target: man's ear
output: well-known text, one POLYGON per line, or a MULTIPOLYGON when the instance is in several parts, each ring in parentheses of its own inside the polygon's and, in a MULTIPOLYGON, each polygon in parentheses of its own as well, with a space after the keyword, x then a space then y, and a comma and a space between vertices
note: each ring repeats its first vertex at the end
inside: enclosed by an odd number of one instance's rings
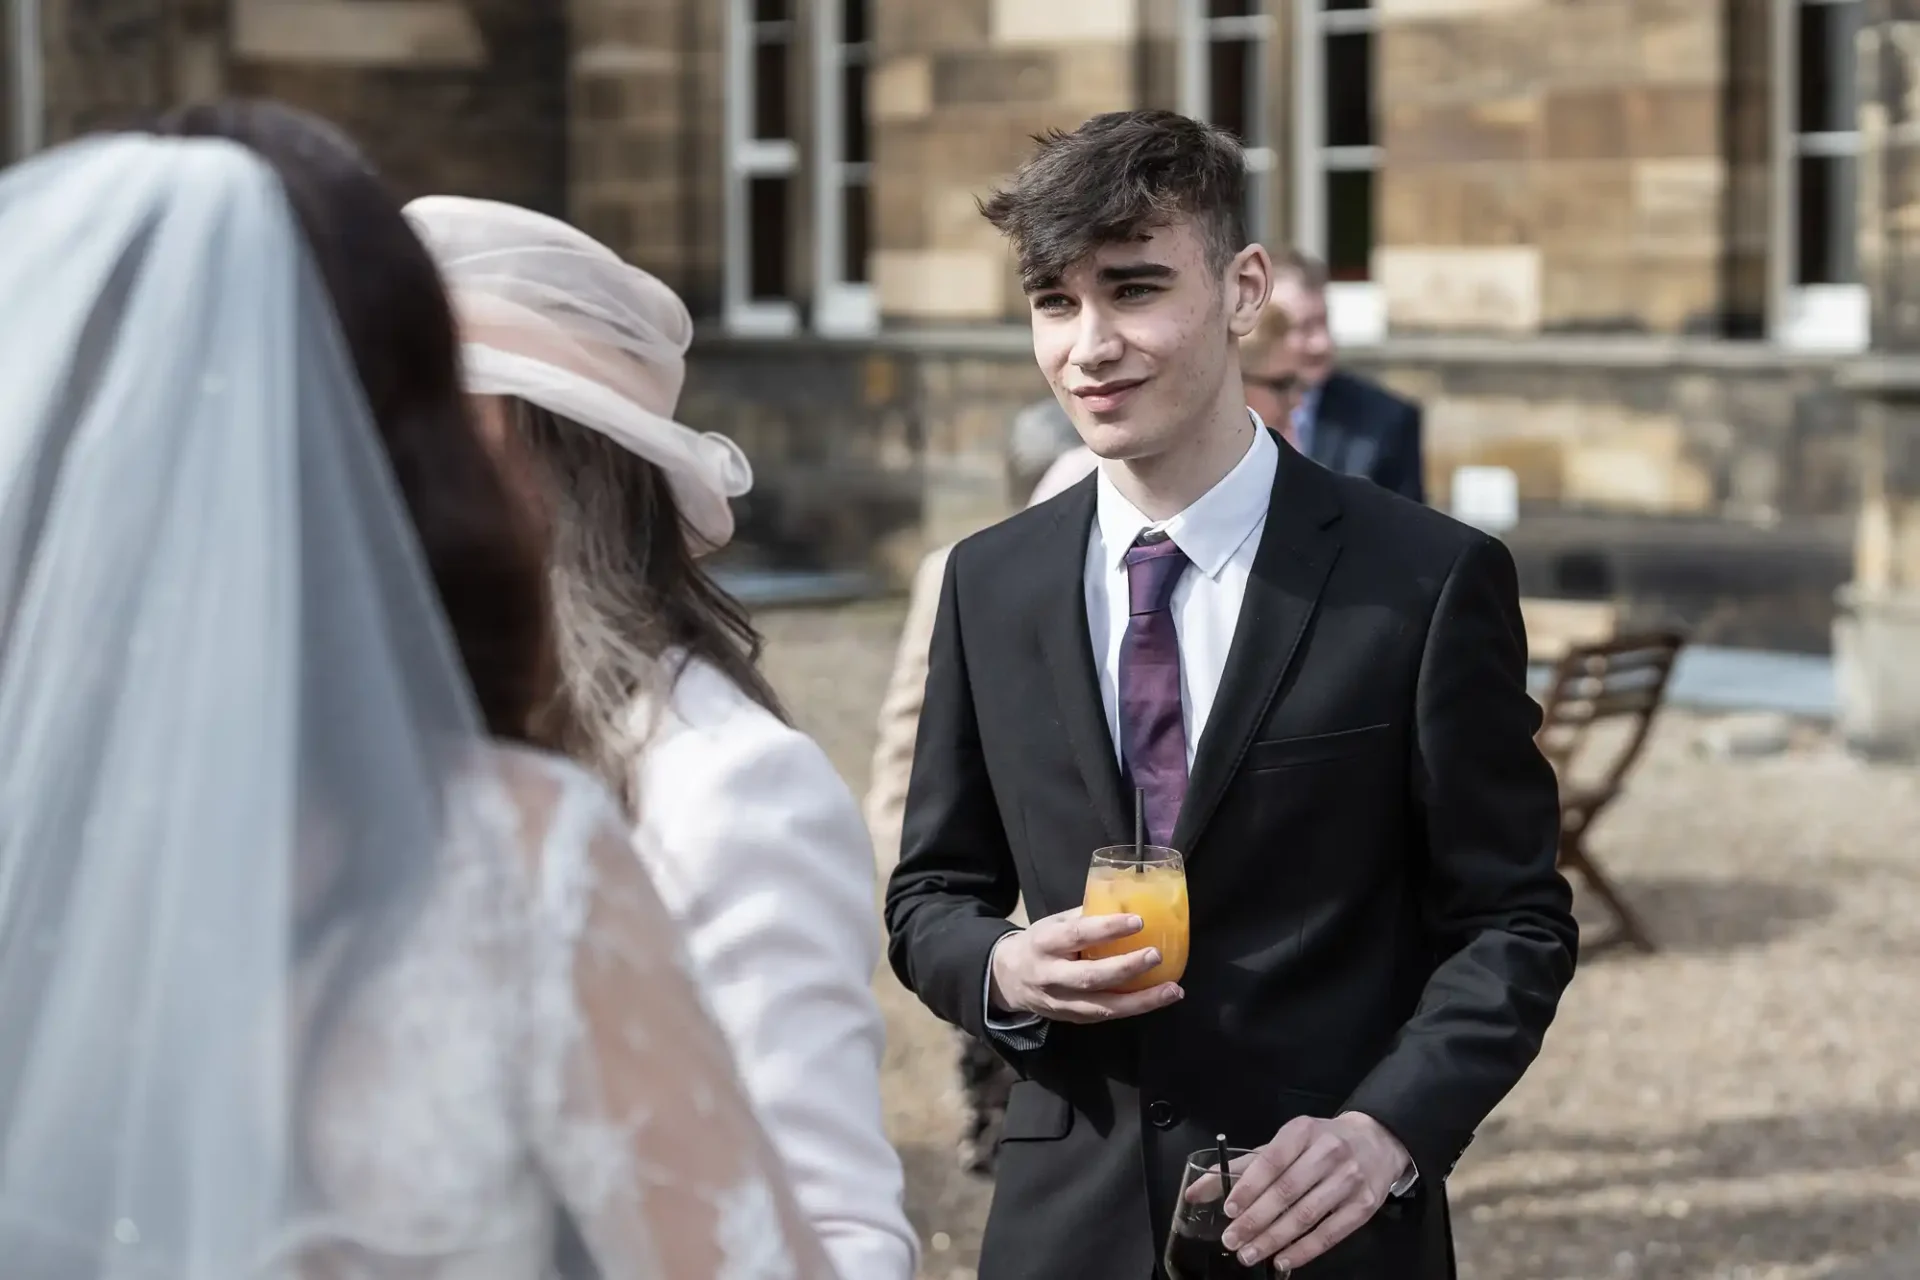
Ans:
POLYGON ((1238 253, 1229 265, 1225 274, 1225 294, 1230 308, 1229 331, 1236 339, 1243 338, 1254 330, 1267 306, 1273 289, 1274 273, 1273 262, 1264 247, 1256 243, 1248 245, 1238 253))

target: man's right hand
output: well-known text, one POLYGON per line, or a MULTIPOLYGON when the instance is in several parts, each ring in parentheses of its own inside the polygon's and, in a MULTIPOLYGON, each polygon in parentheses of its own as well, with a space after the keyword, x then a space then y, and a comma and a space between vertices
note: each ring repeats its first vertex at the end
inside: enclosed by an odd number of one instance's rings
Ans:
POLYGON ((990 1002, 998 1009, 1067 1023, 1095 1023, 1147 1013, 1175 1003, 1184 995, 1177 983, 1164 983, 1140 992, 1120 993, 1113 990, 1155 967, 1162 959, 1156 948, 1146 948, 1108 959, 1082 960, 1078 954, 1087 947, 1132 936, 1144 926, 1139 916, 1121 915, 1084 916, 1078 907, 1033 923, 1027 928, 1007 936, 992 951, 990 1002))

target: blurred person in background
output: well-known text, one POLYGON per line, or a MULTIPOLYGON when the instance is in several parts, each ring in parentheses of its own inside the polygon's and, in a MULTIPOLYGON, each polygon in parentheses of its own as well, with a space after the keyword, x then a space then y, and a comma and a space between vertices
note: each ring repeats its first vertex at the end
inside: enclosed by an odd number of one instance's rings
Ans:
POLYGON ((0 187, 0 726, 0 1252, 14 1276, 175 1280, 543 1280, 565 1221, 608 1280, 833 1275, 680 958, 678 931, 630 850, 620 810, 591 775, 528 744, 552 649, 536 533, 465 415, 452 316, 430 259, 366 160, 329 126, 271 104, 185 109, 142 134, 86 139, 14 166, 0 187))
POLYGON ((1369 378, 1337 367, 1337 351, 1328 323, 1327 272, 1320 260, 1296 250, 1276 258, 1271 304, 1288 318, 1287 332, 1280 349, 1270 354, 1270 365, 1259 368, 1261 377, 1295 375, 1301 382, 1301 401, 1291 414, 1289 439, 1300 451, 1334 472, 1368 478, 1381 486, 1415 501, 1424 502, 1423 415, 1420 404, 1400 397, 1369 378))
MULTIPOLYGON (((879 716, 879 730, 864 804, 882 875, 890 872, 896 859, 921 695, 925 681, 927 653, 946 557, 951 548, 948 544, 925 554, 916 571, 893 670, 879 716)), ((1008 491, 1018 501, 1030 506, 1052 496, 1091 472, 1097 460, 1088 455, 1066 412, 1052 396, 1024 406, 1012 418, 1007 435, 1006 460, 1008 491)))
POLYGON ((1248 405, 1268 427, 1299 449, 1294 416, 1302 401, 1304 385, 1297 367, 1298 358, 1287 342, 1292 326, 1287 312, 1270 302, 1249 334, 1238 342, 1245 396, 1248 405))
POLYGON ((542 719, 546 733, 626 800, 640 854, 687 936, 696 975, 734 1049, 749 1094, 792 1173, 799 1202, 844 1276, 910 1280, 918 1242, 905 1216, 903 1168, 885 1133, 879 1088, 885 1029, 871 986, 880 951, 872 847, 856 801, 819 745, 793 727, 757 664, 760 642, 744 609, 709 578, 699 558, 729 542, 734 528, 729 502, 751 486, 749 462, 731 440, 675 421, 692 319, 674 291, 568 224, 512 205, 428 196, 406 210, 441 266, 463 331, 465 377, 485 429, 542 513, 559 677, 542 719))
MULTIPOLYGON (((877 738, 864 808, 883 874, 890 873, 898 855, 902 819, 928 665, 928 653, 950 544, 928 552, 917 569, 892 672, 878 719, 877 738)), ((1051 395, 1017 412, 1009 433, 1007 459, 1010 492, 1027 495, 1028 507, 1044 502, 1091 474, 1098 461, 1082 444, 1070 418, 1051 395)), ((990 1175, 1001 1121, 1015 1072, 991 1047, 957 1028, 959 1074, 966 1110, 959 1154, 962 1166, 975 1174, 990 1175)))

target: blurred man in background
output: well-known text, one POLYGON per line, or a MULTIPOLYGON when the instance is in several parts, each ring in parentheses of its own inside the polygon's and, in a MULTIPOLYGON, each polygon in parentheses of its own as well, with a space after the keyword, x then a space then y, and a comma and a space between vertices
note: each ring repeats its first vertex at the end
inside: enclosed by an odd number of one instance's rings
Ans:
MULTIPOLYGON (((950 545, 929 552, 916 572, 895 664, 879 716, 878 733, 865 809, 882 877, 890 873, 898 855, 902 820, 928 663, 928 653, 950 545)), ((1007 454, 1009 493, 1031 505, 1047 500, 1091 473, 1097 464, 1057 401, 1050 396, 1021 409, 1011 423, 1007 454)), ((959 1031, 959 1071, 967 1112, 960 1150, 961 1164, 972 1173, 990 1175, 1006 1098, 1014 1077, 1012 1069, 992 1048, 959 1031)))
POLYGON ((1304 453, 1293 417, 1302 403, 1304 380, 1298 369, 1299 358, 1288 342, 1292 326, 1288 313, 1270 302, 1253 331, 1238 343, 1246 402, 1265 425, 1279 434, 1304 453))
POLYGON ((1302 399, 1291 415, 1290 441, 1303 453, 1335 472, 1365 477, 1412 500, 1424 502, 1421 407, 1365 377, 1337 368, 1337 351, 1328 324, 1326 268, 1317 259, 1295 250, 1277 256, 1271 305, 1285 315, 1284 338, 1252 353, 1243 346, 1243 371, 1250 405, 1265 418, 1267 410, 1254 398, 1289 378, 1299 380, 1302 399))

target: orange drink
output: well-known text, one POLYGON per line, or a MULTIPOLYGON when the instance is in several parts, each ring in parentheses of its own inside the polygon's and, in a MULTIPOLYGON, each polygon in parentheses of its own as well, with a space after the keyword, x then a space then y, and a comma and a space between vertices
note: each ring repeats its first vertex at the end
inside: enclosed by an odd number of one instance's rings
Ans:
POLYGON ((1138 933, 1084 949, 1083 959, 1104 959, 1151 947, 1159 950, 1160 964, 1115 990, 1126 992, 1142 991, 1165 982, 1176 982, 1183 976, 1189 953, 1189 903, 1183 863, 1177 851, 1149 845, 1137 852, 1133 845, 1099 849, 1093 856, 1086 884, 1083 908, 1084 916, 1131 914, 1141 918, 1144 927, 1138 933))

